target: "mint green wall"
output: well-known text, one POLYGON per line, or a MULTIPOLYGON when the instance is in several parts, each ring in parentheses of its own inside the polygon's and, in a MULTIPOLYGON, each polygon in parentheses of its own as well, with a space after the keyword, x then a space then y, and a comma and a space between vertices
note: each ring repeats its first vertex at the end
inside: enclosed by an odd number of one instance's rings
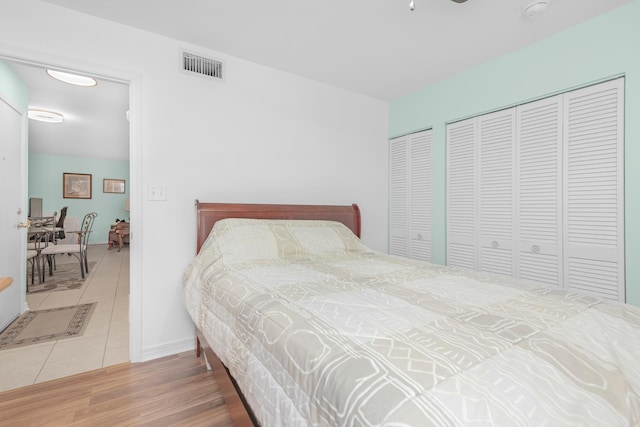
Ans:
POLYGON ((80 222, 86 213, 93 211, 98 213, 90 240, 90 244, 107 242, 110 225, 114 223, 116 219, 129 219, 129 213, 125 211, 125 200, 129 195, 129 161, 124 161, 60 156, 41 154, 29 154, 29 197, 39 197, 43 199, 43 212, 59 212, 63 206, 68 206, 67 216, 76 216, 80 222), (92 174, 92 199, 75 199, 63 198, 62 181, 64 172, 92 174), (103 193, 103 178, 120 179, 126 179, 125 194, 103 193))
MULTIPOLYGON (((640 306, 640 220, 640 152, 640 24, 640 0, 631 3, 527 47, 503 56, 392 102, 390 106, 389 131, 390 138, 429 127, 433 127, 433 262, 444 264, 446 251, 445 214, 445 126, 446 122, 520 103, 619 75, 626 76, 625 105, 625 160, 626 272, 627 302, 640 306)), ((544 25, 543 18, 536 24, 544 25)), ((547 13, 553 13, 552 7, 547 13)))

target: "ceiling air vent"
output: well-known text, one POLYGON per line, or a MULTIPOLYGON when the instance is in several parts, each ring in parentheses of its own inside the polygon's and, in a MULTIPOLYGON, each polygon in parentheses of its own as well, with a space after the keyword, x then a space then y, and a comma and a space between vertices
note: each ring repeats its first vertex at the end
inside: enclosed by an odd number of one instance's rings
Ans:
POLYGON ((182 70, 189 73, 189 74, 194 73, 203 77, 215 79, 220 81, 224 81, 224 63, 221 61, 197 55, 186 51, 182 51, 182 70))

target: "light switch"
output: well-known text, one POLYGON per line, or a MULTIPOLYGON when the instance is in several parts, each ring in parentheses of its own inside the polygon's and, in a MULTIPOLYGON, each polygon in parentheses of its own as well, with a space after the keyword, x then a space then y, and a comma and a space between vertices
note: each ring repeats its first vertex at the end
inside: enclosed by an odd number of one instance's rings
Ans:
POLYGON ((148 200, 155 201, 166 201, 167 198, 166 193, 166 186, 156 185, 152 186, 149 186, 148 191, 148 200))

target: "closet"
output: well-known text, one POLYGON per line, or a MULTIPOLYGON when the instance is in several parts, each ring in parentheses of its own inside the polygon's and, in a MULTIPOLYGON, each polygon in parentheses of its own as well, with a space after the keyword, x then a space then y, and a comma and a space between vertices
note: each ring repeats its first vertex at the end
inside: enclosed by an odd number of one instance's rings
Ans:
POLYGON ((431 197, 432 186, 431 179, 432 175, 431 160, 431 130, 427 130, 396 138, 390 141, 390 204, 389 252, 392 254, 431 262, 431 197))
POLYGON ((474 117, 447 125, 447 182, 446 186, 447 232, 447 264, 504 275, 566 289, 584 291, 605 299, 624 301, 624 184, 623 156, 624 78, 613 80, 499 111, 474 117))

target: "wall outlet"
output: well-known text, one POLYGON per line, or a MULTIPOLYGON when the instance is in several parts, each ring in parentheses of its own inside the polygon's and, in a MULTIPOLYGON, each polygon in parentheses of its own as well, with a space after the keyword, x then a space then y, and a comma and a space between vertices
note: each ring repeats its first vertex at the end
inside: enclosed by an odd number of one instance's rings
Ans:
POLYGON ((167 198, 166 193, 166 186, 154 185, 156 186, 149 186, 148 189, 148 200, 155 201, 166 201, 167 198))

